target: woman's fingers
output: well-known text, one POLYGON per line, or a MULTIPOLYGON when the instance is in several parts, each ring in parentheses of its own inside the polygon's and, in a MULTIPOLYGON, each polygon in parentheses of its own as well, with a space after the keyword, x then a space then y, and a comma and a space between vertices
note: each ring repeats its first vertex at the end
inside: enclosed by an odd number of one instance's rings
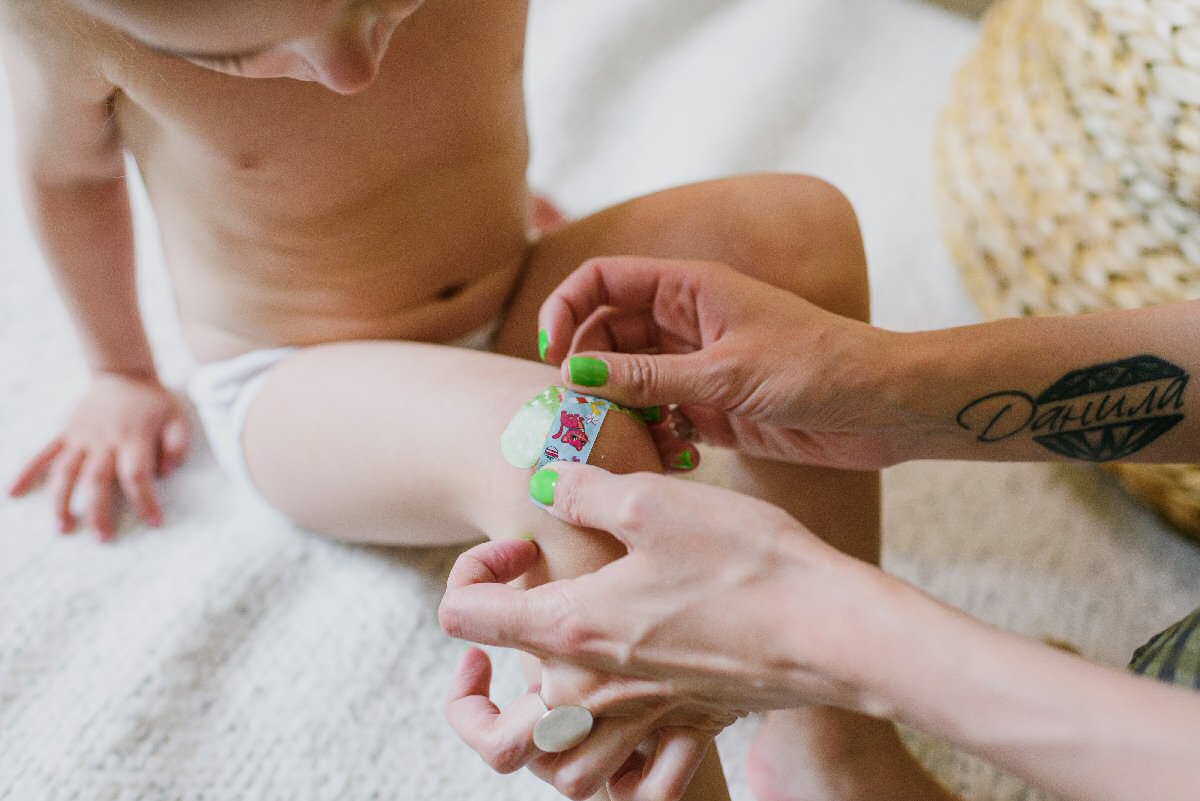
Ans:
POLYGON ((507 583, 519 578, 535 564, 540 553, 535 542, 524 540, 497 540, 480 544, 463 553, 456 561, 447 579, 447 585, 451 590, 478 584, 507 583))
POLYGON ((608 788, 613 801, 678 801, 683 795, 712 744, 712 737, 706 733, 684 728, 673 728, 660 730, 658 746, 653 757, 638 770, 630 770, 619 776, 608 788))
POLYGON ((71 509, 71 501, 85 457, 85 452, 76 450, 68 450, 61 454, 51 469, 50 486, 56 518, 60 532, 69 533, 74 529, 76 521, 71 509))
POLYGON ((572 343, 572 351, 598 351, 635 353, 658 349, 660 342, 658 327, 647 311, 625 312, 610 309, 596 312, 580 325, 572 343))
POLYGON ((473 647, 463 656, 453 678, 444 712, 453 730, 495 770, 505 774, 514 772, 543 754, 532 743, 532 729, 545 711, 536 693, 528 693, 515 701, 502 711, 490 700, 491 664, 485 652, 473 647))
POLYGON ((605 786, 610 778, 624 765, 640 744, 653 733, 657 721, 653 719, 631 717, 627 718, 600 718, 589 736, 583 743, 552 761, 543 759, 531 767, 535 774, 552 785, 561 793, 569 798, 581 800, 590 798, 605 786))
POLYGON ((533 542, 521 540, 498 540, 473 547, 458 557, 447 581, 447 590, 439 607, 439 623, 449 636, 478 643, 518 648, 530 653, 544 653, 546 642, 554 633, 557 620, 554 611, 539 604, 537 591, 520 590, 507 584, 529 570, 537 562, 539 550, 533 542))
POLYGON ((30 460, 10 486, 9 493, 11 497, 19 497, 25 494, 35 486, 47 473, 65 446, 63 440, 59 438, 54 440, 30 460))
POLYGON ((557 462, 544 469, 556 472, 552 504, 546 508, 553 516, 584 528, 609 532, 631 550, 643 548, 663 537, 669 537, 678 529, 692 530, 696 526, 695 514, 706 516, 705 509, 722 505, 720 489, 713 487, 696 488, 671 478, 641 473, 619 476, 592 465, 557 462))
MULTIPOLYGON (((616 475, 594 466, 560 461, 542 469, 555 473, 551 503, 547 508, 553 516, 575 525, 609 532, 630 550, 630 557, 642 552, 657 552, 674 561, 683 552, 703 553, 703 542, 716 538, 723 542, 728 541, 728 532, 742 530, 752 519, 758 527, 796 526, 796 521, 778 507, 726 489, 676 480, 666 476, 643 473, 616 475), (678 542, 681 537, 686 538, 686 544, 678 542)), ((594 574, 602 575, 623 563, 622 558, 594 574)), ((575 635, 588 631, 582 627, 575 635)), ((539 484, 549 483, 539 478, 539 484)))
POLYGON ((545 362, 562 363, 563 379, 576 389, 601 390, 605 397, 633 407, 693 403, 723 408, 734 402, 730 394, 739 390, 735 372, 742 361, 726 358, 713 351, 730 326, 724 311, 744 277, 725 265, 705 262, 687 262, 635 257, 614 257, 589 260, 567 278, 544 302, 539 314, 539 337, 545 362), (652 349, 659 352, 653 355, 641 352, 652 349))
POLYGON ((669 470, 688 472, 697 468, 700 462, 700 452, 695 443, 681 438, 671 427, 666 419, 660 423, 651 426, 650 431, 664 467, 669 470))
POLYGON ((606 398, 634 408, 671 404, 695 404, 724 408, 726 403, 723 394, 737 383, 729 374, 735 365, 729 364, 726 370, 718 367, 719 360, 705 350, 683 354, 666 353, 660 354, 604 352, 580 352, 567 359, 561 368, 562 379, 573 388, 585 392, 598 392, 606 398))
POLYGON ((140 518, 149 525, 158 526, 162 524, 162 511, 157 499, 153 481, 155 471, 155 454, 151 449, 142 445, 128 445, 119 452, 117 460, 117 478, 122 491, 140 518))
POLYGON ((539 313, 539 330, 549 336, 544 356, 546 362, 557 363, 566 357, 577 329, 597 310, 604 306, 613 306, 623 310, 651 309, 657 291, 660 275, 657 271, 644 265, 652 260, 616 258, 612 259, 596 259, 586 262, 560 284, 544 302, 539 313), (619 264, 620 274, 613 276, 617 282, 610 285, 608 264, 619 264))
POLYGON ((641 257, 606 257, 587 261, 571 275, 544 301, 539 314, 539 327, 548 337, 545 360, 556 364, 566 357, 577 328, 597 310, 607 305, 622 311, 647 310, 653 317, 657 326, 689 341, 699 343, 701 339, 695 307, 697 275, 711 280, 722 272, 733 273, 730 268, 715 263, 674 261, 641 257))
MULTIPOLYGON (((490 699, 492 667, 486 652, 473 647, 463 656, 452 679, 444 711, 453 730, 497 772, 508 774, 525 766, 570 799, 589 799, 631 763, 640 745, 647 743, 661 724, 657 715, 647 714, 598 718, 591 733, 579 746, 560 754, 544 754, 533 743, 533 729, 546 711, 536 691, 527 693, 502 710, 490 699)), ((713 735, 677 726, 663 728, 653 763, 642 780, 651 788, 686 786, 713 735)))

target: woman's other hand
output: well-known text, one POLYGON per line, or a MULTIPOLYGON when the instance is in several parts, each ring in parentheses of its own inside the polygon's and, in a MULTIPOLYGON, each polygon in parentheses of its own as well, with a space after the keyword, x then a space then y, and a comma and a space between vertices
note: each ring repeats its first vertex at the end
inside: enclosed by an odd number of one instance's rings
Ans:
POLYGON ((895 580, 827 545, 776 506, 725 490, 649 474, 613 475, 592 466, 556 463, 551 514, 575 525, 610 532, 628 548, 628 554, 590 574, 522 591, 508 584, 535 564, 539 549, 531 542, 504 539, 475 547, 458 558, 440 608, 441 626, 452 636, 480 643, 517 648, 549 662, 559 661, 634 680, 642 698, 656 697, 664 703, 699 703, 733 714, 825 702, 861 711, 869 704, 857 682, 856 649, 871 639, 872 627, 885 625, 895 580))
MULTIPOLYGON (((702 440, 765 458, 851 469, 875 469, 903 460, 903 432, 909 424, 886 393, 887 364, 898 346, 899 335, 828 312, 786 291, 758 281, 722 264, 621 257, 590 260, 564 281, 545 301, 538 316, 545 361, 563 364, 563 378, 574 387, 640 408, 677 403, 702 440)), ((658 436, 660 449, 672 450, 671 443, 658 436)))

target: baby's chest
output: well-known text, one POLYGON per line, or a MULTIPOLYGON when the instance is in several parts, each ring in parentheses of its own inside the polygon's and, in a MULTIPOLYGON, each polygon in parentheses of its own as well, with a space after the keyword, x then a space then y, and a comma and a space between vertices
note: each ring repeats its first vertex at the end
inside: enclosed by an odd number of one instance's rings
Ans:
POLYGON ((519 74, 476 85, 443 85, 428 69, 406 70, 403 63, 390 64, 375 85, 362 94, 344 98, 318 85, 288 79, 256 80, 228 76, 165 58, 153 68, 128 74, 117 109, 126 146, 142 161, 173 162, 172 171, 194 165, 232 177, 295 181, 299 176, 316 185, 398 178, 470 161, 523 133, 519 74))

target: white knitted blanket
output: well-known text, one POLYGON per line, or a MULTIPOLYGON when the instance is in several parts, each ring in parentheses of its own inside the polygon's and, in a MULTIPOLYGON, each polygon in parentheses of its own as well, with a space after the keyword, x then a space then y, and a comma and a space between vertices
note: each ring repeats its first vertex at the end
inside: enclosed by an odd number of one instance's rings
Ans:
MULTIPOLYGON (((91 536, 57 537, 45 495, 0 503, 0 797, 3 801, 178 799, 362 799, 530 801, 557 797, 529 775, 495 776, 450 733, 439 711, 449 672, 464 647, 441 636, 434 613, 453 550, 383 550, 341 546, 280 523, 230 486, 203 446, 164 490, 169 524, 155 533, 127 522, 117 543, 99 547, 91 536)), ((841 185, 860 209, 872 264, 877 322, 900 329, 945 326, 975 319, 940 243, 931 195, 928 151, 936 111, 954 68, 974 40, 974 23, 916 0, 535 0, 528 70, 535 182, 576 215, 669 184, 755 169, 814 172, 841 185)), ((1090 468, 917 463, 886 475, 886 566, 974 614, 1033 636, 1055 636, 1106 662, 1122 663, 1137 644, 1200 602, 1200 549, 1173 536, 1090 468)), ((7 476, 61 423, 85 377, 68 326, 21 219, 11 169, 11 125, 0 129, 0 475, 7 476)), ((152 224, 141 194, 137 197, 146 315, 167 380, 179 385, 191 369, 173 319, 152 224)), ((913 743, 946 781, 976 800, 1029 798, 1022 784, 918 736, 913 743)), ((755 724, 750 720, 722 736, 723 754, 736 799, 748 799, 741 763, 755 724)), ((505 656, 497 681, 510 698, 520 685, 515 659, 505 656)), ((720 458, 706 472, 720 481, 720 458)))

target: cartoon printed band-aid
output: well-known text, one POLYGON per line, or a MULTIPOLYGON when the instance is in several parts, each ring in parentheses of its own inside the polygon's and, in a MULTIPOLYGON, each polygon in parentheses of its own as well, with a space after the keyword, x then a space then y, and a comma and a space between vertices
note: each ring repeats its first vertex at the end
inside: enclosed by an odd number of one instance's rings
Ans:
POLYGON ((607 411, 615 410, 645 422, 648 418, 646 413, 628 408, 614 402, 570 391, 560 386, 549 386, 522 407, 502 434, 500 444, 502 455, 513 466, 519 468, 541 467, 540 460, 551 461, 564 458, 585 462, 607 411), (598 420, 590 432, 586 420, 598 420), (568 395, 576 399, 568 401, 568 395))
POLYGON ((522 407, 502 434, 500 444, 502 455, 513 466, 519 468, 532 468, 537 464, 549 433, 557 417, 566 388, 558 386, 549 386, 522 407))
POLYGON ((566 461, 586 463, 608 412, 613 405, 609 401, 581 394, 567 389, 563 395, 557 418, 551 428, 557 427, 546 440, 535 467, 539 470, 552 461, 566 461))

